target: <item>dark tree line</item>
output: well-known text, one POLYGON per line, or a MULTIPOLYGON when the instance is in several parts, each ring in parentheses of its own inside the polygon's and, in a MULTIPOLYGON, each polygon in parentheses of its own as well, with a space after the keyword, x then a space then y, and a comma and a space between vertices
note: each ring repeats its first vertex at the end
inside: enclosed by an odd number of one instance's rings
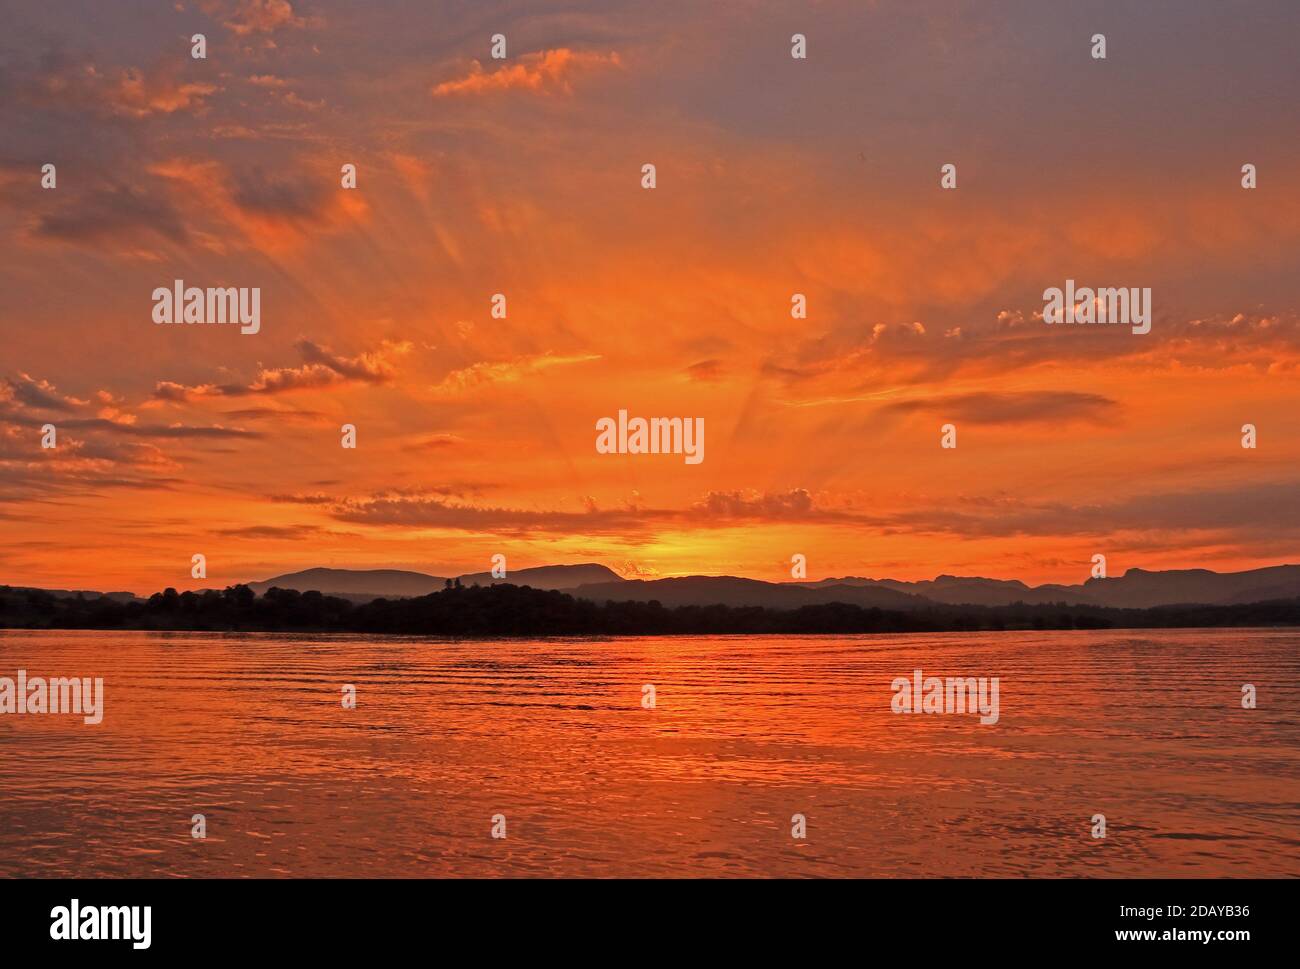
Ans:
POLYGON ((657 602, 590 602, 563 593, 510 585, 452 587, 418 598, 370 601, 361 605, 335 596, 273 588, 260 598, 246 585, 182 594, 170 588, 145 600, 122 601, 103 597, 56 596, 44 591, 0 587, 0 628, 45 628, 383 633, 460 637, 510 637, 556 635, 826 634, 956 631, 1287 626, 1300 625, 1300 598, 1229 606, 1175 606, 1141 609, 1019 603, 1001 607, 933 605, 909 612, 835 603, 806 606, 792 610, 715 605, 666 608, 657 602))

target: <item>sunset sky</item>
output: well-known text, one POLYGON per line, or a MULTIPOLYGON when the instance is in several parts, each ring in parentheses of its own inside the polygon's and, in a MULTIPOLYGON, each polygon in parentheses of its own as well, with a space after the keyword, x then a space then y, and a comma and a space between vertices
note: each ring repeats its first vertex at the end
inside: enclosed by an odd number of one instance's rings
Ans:
POLYGON ((499 551, 513 567, 598 561, 634 578, 700 573, 788 579, 792 554, 807 555, 809 576, 931 578, 940 572, 1079 583, 1099 552, 1116 575, 1131 567, 1237 569, 1300 561, 1300 133, 1293 2, 998 3, 826 2, 346 2, 210 0, 44 3, 4 0, 0 19, 0 584, 137 591, 214 587, 313 566, 416 569, 442 575, 485 570, 499 551), (1152 332, 1043 324, 1043 291, 1072 278, 1081 286, 1151 287, 1152 332), (261 329, 153 324, 151 291, 178 278, 193 286, 261 287, 261 329), (595 422, 624 408, 635 416, 704 417, 705 457, 597 454, 595 422), (940 425, 958 426, 958 448, 940 449, 940 425), (340 448, 341 424, 357 425, 358 449, 340 448), (207 556, 208 580, 190 579, 192 554, 207 556), (807 294, 808 319, 791 318, 791 294, 807 294), (940 189, 940 166, 956 164, 958 188, 940 189), (1242 424, 1258 426, 1258 449, 1241 448, 1242 424), (190 58, 193 33, 207 35, 207 59, 190 58), (1090 57, 1092 34, 1107 35, 1107 59, 1090 57), (340 187, 342 164, 357 165, 357 189, 340 187), (807 59, 790 57, 793 33, 807 35, 807 59), (1240 187, 1244 163, 1258 167, 1258 189, 1240 187), (507 36, 507 60, 489 57, 495 33, 507 36), (43 164, 57 165, 57 189, 41 189, 43 164), (507 319, 490 316, 493 293, 507 295, 507 319), (41 449, 43 424, 56 425, 59 447, 41 449), (645 163, 657 166, 657 188, 640 187, 645 163))

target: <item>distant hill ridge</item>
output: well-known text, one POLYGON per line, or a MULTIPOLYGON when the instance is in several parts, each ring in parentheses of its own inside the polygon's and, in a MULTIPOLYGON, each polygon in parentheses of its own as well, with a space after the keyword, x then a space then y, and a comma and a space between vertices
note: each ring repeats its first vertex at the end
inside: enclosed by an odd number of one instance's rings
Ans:
MULTIPOLYGON (((494 579, 488 571, 458 576, 462 586, 507 584, 564 592, 592 602, 659 602, 665 606, 762 606, 779 609, 834 603, 898 610, 921 610, 935 604, 961 606, 1051 605, 1145 608, 1182 605, 1239 605, 1300 597, 1300 565, 1282 565, 1229 573, 1192 569, 1158 571, 1134 568, 1115 578, 1091 579, 1075 585, 1049 584, 1033 587, 1020 581, 942 574, 932 580, 910 581, 849 576, 811 581, 772 582, 733 576, 694 576, 630 581, 596 562, 510 570, 505 579, 494 579)), ((443 589, 448 578, 410 570, 358 570, 321 567, 246 583, 258 596, 275 587, 302 592, 315 591, 360 603, 380 598, 416 598, 443 589)), ((26 585, 0 586, 8 591, 44 591, 61 598, 133 600, 133 593, 80 590, 37 590, 26 585)))
POLYGON ((105 592, 86 590, 72 590, 50 589, 22 586, 0 585, 0 590, 19 592, 30 591, 39 591, 60 599, 73 599, 80 597, 91 600, 98 599, 107 599, 119 602, 129 602, 138 598, 134 593, 123 591, 115 591, 105 592))
POLYGON ((545 566, 509 571, 506 578, 494 579, 489 571, 459 576, 463 585, 480 586, 504 584, 527 585, 537 589, 568 591, 586 584, 611 582, 620 583, 624 581, 617 573, 605 566, 592 563, 585 564, 545 566))
POLYGON ((1124 608, 1147 608, 1166 605, 1199 604, 1228 605, 1300 596, 1300 565, 1282 565, 1231 573, 1219 573, 1205 569, 1153 571, 1134 567, 1118 577, 1088 580, 1078 585, 1047 584, 1033 588, 1019 581, 942 575, 928 581, 907 582, 895 580, 848 577, 801 583, 810 587, 845 585, 880 588, 909 593, 937 602, 956 605, 1009 605, 1018 601, 1028 604, 1063 603, 1074 605, 1094 605, 1124 608))
MULTIPOLYGON (((847 576, 813 581, 777 583, 732 576, 694 576, 648 580, 626 580, 604 565, 588 563, 511 570, 504 579, 494 579, 489 571, 458 576, 463 585, 511 584, 566 592, 589 601, 659 601, 665 606, 697 605, 762 606, 781 609, 836 602, 889 609, 922 609, 931 604, 1003 606, 1017 603, 1087 605, 1128 608, 1191 604, 1228 605, 1300 597, 1300 565, 1282 565, 1231 573, 1199 569, 1156 571, 1134 568, 1115 578, 1089 580, 1075 585, 1050 584, 1034 587, 1020 581, 943 575, 932 580, 908 581, 847 576)), ((413 571, 314 568, 248 584, 258 595, 273 587, 325 593, 362 601, 379 597, 418 597, 444 588, 447 578, 413 571)))
POLYGON ((302 592, 317 591, 325 594, 359 598, 390 597, 419 597, 444 588, 446 579, 418 572, 399 570, 361 570, 326 568, 314 568, 282 575, 264 581, 246 583, 260 596, 273 586, 302 592))
MULTIPOLYGON (((247 584, 260 596, 273 586, 302 592, 315 591, 361 601, 380 597, 394 598, 423 596, 444 588, 448 578, 414 571, 392 570, 361 570, 326 568, 314 568, 247 584)), ((506 578, 496 579, 488 572, 466 574, 456 577, 465 586, 484 586, 498 584, 526 585, 536 589, 567 591, 585 583, 621 581, 617 573, 603 565, 588 564, 545 566, 508 571, 506 578)))
POLYGON ((777 609, 795 609, 802 606, 839 602, 871 608, 914 609, 927 605, 924 598, 890 589, 847 585, 832 585, 810 587, 795 583, 774 583, 738 577, 693 576, 653 580, 624 580, 617 583, 585 584, 570 591, 576 597, 597 602, 612 601, 659 601, 664 607, 717 605, 742 606, 760 606, 777 609))

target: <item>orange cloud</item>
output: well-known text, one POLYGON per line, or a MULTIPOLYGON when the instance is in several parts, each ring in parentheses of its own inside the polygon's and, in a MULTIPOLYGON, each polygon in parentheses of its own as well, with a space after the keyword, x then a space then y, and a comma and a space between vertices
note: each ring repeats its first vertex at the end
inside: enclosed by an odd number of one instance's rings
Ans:
POLYGON ((462 78, 442 83, 434 87, 431 93, 436 97, 465 94, 479 94, 515 89, 530 90, 536 92, 559 91, 566 94, 572 93, 571 78, 574 73, 607 66, 621 67, 619 55, 615 52, 605 55, 560 48, 526 55, 517 63, 492 72, 485 71, 479 62, 475 61, 470 73, 462 78))
POLYGON ((53 384, 44 379, 33 378, 26 373, 18 373, 15 377, 0 380, 0 415, 14 406, 65 412, 86 406, 90 402, 67 395, 61 394, 53 384))
POLYGON ((155 115, 168 115, 187 110, 199 112, 206 107, 206 98, 220 89, 217 85, 199 80, 184 80, 183 62, 174 57, 163 60, 148 71, 129 66, 110 73, 102 72, 93 62, 81 64, 65 62, 50 66, 19 89, 25 100, 40 105, 86 112, 102 116, 142 119, 155 115))
POLYGON ((291 4, 286 0, 242 0, 235 12, 223 25, 239 36, 245 36, 256 33, 271 33, 281 27, 301 27, 305 25, 305 21, 295 15, 291 4))
POLYGON ((185 385, 170 381, 159 381, 152 396, 158 401, 179 402, 208 397, 237 397, 253 395, 269 395, 298 390, 313 389, 349 383, 378 384, 390 382, 397 373, 391 358, 407 353, 411 348, 410 342, 394 343, 386 341, 377 349, 349 358, 338 356, 328 349, 305 339, 296 345, 304 361, 300 367, 262 368, 250 383, 185 385))
POLYGON ((439 395, 454 396, 490 384, 515 382, 553 367, 599 360, 600 355, 589 355, 559 356, 547 353, 538 355, 519 357, 512 360, 495 362, 482 361, 450 373, 438 384, 432 388, 439 395))

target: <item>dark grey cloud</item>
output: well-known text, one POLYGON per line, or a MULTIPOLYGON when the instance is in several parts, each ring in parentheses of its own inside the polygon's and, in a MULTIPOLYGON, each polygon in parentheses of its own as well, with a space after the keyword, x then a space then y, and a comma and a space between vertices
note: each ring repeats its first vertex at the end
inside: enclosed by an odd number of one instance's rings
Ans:
POLYGON ((1004 425, 1008 424, 1084 422, 1105 423, 1115 420, 1119 412, 1118 402, 1100 395, 1067 391, 1035 391, 1031 392, 987 392, 956 395, 939 395, 934 397, 890 403, 880 408, 886 414, 908 414, 925 412, 957 422, 1004 425))
POLYGON ((181 215, 166 199, 155 193, 125 185, 116 185, 79 193, 73 192, 72 197, 53 211, 38 216, 30 232, 36 238, 85 245, 113 242, 126 242, 134 238, 151 236, 179 244, 188 242, 189 234, 181 215))

